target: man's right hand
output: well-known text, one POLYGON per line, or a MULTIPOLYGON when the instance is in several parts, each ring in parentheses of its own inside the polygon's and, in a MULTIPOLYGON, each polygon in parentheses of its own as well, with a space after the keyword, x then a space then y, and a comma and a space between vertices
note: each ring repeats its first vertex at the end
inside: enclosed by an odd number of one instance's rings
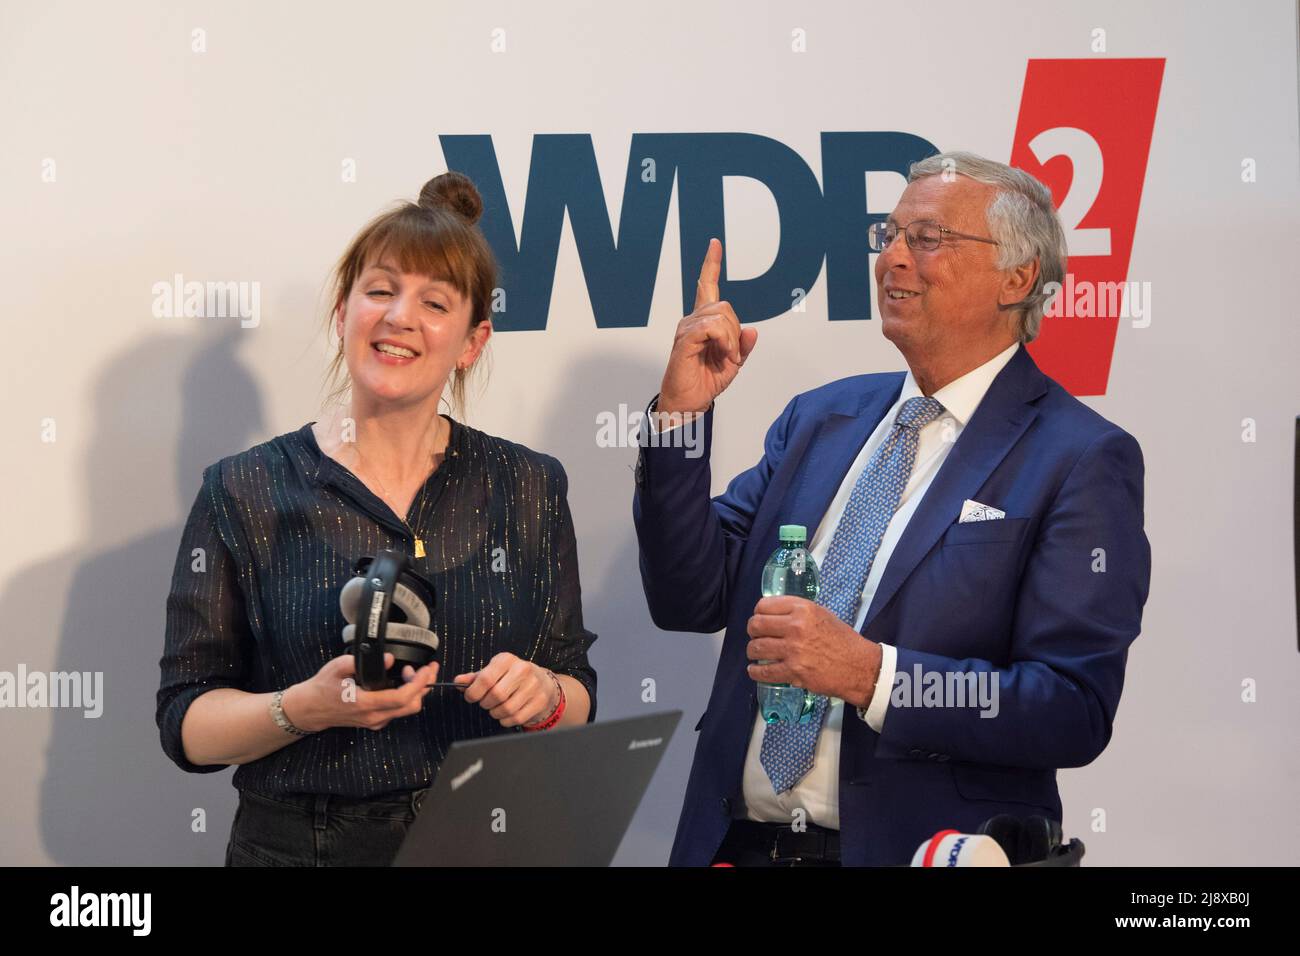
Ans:
POLYGON ((719 300, 719 281, 722 258, 722 243, 712 238, 699 276, 694 311, 679 322, 671 354, 661 385, 656 412, 670 414, 706 411, 717 396, 729 386, 755 345, 758 334, 755 328, 742 328, 739 320, 729 303, 719 300))

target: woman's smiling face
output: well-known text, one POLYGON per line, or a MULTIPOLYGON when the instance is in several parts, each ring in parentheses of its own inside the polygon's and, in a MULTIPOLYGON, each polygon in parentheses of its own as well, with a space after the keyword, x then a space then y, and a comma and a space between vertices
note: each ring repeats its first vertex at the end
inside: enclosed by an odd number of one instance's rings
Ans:
POLYGON ((401 272, 392 260, 368 263, 355 282, 346 301, 336 309, 336 322, 355 396, 363 392, 379 402, 409 404, 438 399, 453 369, 471 366, 492 332, 489 320, 470 331, 473 303, 449 282, 421 274, 401 272))

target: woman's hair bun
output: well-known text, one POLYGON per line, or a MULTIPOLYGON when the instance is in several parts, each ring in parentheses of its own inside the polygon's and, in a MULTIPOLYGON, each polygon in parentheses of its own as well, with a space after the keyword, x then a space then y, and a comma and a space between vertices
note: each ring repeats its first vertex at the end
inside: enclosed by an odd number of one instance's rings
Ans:
POLYGON ((435 177, 426 183, 420 192, 419 205, 428 208, 434 208, 440 205, 448 206, 471 225, 475 224, 482 214, 483 206, 480 194, 470 179, 459 172, 449 171, 435 177))

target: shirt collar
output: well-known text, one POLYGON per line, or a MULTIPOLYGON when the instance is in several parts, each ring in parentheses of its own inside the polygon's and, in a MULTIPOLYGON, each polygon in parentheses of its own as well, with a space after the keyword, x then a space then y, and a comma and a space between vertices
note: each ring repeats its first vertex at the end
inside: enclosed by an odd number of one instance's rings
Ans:
POLYGON ((312 430, 314 422, 310 422, 301 427, 296 434, 297 440, 296 454, 299 459, 303 473, 312 482, 318 484, 323 483, 323 473, 327 456, 321 452, 312 430))
MULTIPOLYGON (((1011 359, 1019 347, 1019 341, 1013 344, 986 362, 937 390, 932 397, 941 403, 948 414, 964 427, 974 413, 996 376, 1011 359)), ((922 393, 910 369, 906 374, 899 400, 899 406, 909 398, 922 396, 922 393)))
MULTIPOLYGON (((334 468, 342 468, 336 461, 321 450, 312 429, 314 422, 309 422, 297 431, 299 442, 299 452, 304 474, 315 484, 325 484, 327 480, 327 472, 334 468)), ((451 418, 451 430, 445 459, 439 469, 441 471, 455 466, 448 461, 453 458, 458 458, 464 438, 465 426, 451 418)))

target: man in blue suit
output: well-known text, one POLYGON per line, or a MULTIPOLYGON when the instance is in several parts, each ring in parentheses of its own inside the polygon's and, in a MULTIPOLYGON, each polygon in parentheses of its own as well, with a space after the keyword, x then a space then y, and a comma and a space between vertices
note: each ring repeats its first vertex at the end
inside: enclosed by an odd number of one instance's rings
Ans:
POLYGON ((909 372, 857 375, 796 395, 767 433, 762 459, 711 499, 709 453, 717 397, 732 381, 758 339, 718 297, 722 245, 712 241, 700 276, 695 312, 683 319, 642 439, 633 507, 644 588, 654 622, 666 630, 727 633, 698 741, 670 863, 674 865, 815 863, 855 865, 907 864, 919 844, 944 828, 970 833, 996 813, 1062 819, 1055 770, 1089 764, 1110 740, 1129 646, 1137 635, 1149 585, 1150 550, 1143 528, 1143 459, 1136 439, 1082 404, 1039 370, 1023 345, 1036 337, 1048 294, 1065 275, 1065 239, 1047 188, 1025 172, 967 153, 947 153, 916 163, 895 212, 871 231, 882 331, 904 356, 909 372), (805 526, 823 578, 817 600, 760 594, 762 568, 789 524, 805 526), (767 725, 756 710, 756 681, 793 684, 818 694, 818 707, 805 723, 767 725))

